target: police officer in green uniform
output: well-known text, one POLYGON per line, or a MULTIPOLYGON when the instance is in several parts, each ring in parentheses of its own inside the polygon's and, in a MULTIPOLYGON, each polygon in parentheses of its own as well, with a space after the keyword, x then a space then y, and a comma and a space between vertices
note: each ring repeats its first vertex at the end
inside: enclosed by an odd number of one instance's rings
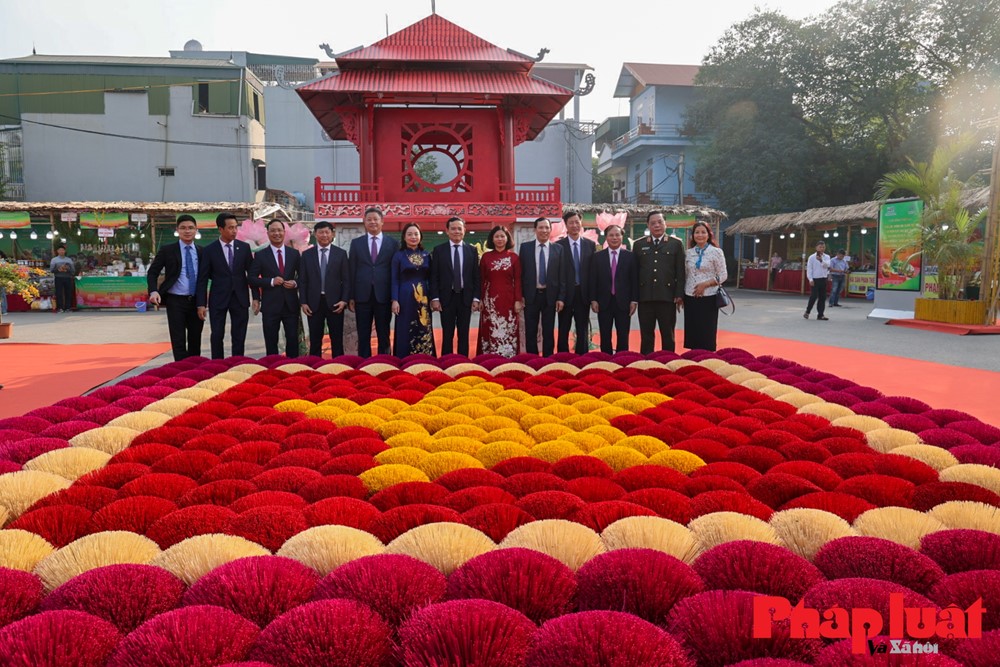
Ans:
POLYGON ((674 333, 677 313, 682 306, 685 281, 685 251, 681 240, 665 235, 666 225, 662 211, 651 211, 647 216, 648 236, 635 242, 633 249, 638 262, 639 293, 638 316, 641 339, 640 350, 641 354, 651 354, 654 350, 656 326, 659 326, 662 350, 675 351, 674 333))

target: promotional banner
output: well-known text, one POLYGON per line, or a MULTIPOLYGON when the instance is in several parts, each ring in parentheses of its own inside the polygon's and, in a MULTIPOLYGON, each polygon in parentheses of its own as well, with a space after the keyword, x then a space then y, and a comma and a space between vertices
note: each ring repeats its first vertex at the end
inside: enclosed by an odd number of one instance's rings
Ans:
POLYGON ((31 227, 30 217, 29 212, 0 212, 0 229, 19 229, 31 227))
POLYGON ((128 226, 128 213, 114 213, 92 212, 90 213, 84 213, 80 215, 80 226, 86 228, 119 228, 128 226))
POLYGON ((87 277, 79 278, 76 283, 76 289, 77 307, 82 308, 115 308, 136 309, 141 302, 144 306, 148 298, 146 277, 137 276, 100 277, 87 277))
POLYGON ((883 290, 910 291, 920 291, 921 259, 919 254, 921 222, 923 202, 918 199, 883 204, 879 210, 877 288, 883 290))

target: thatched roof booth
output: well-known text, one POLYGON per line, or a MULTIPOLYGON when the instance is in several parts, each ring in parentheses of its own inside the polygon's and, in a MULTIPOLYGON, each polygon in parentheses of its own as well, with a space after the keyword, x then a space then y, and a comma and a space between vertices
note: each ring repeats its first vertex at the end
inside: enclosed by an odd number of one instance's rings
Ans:
MULTIPOLYGON (((857 268, 862 270, 867 266, 869 256, 874 259, 876 238, 870 231, 877 227, 880 201, 869 201, 842 206, 813 208, 804 211, 750 217, 739 220, 725 231, 726 235, 738 237, 737 254, 743 265, 756 263, 758 267, 775 253, 793 266, 802 263, 817 241, 826 241, 830 253, 842 248, 855 259, 857 268), (743 256, 751 251, 749 258, 743 256)), ((973 212, 989 205, 989 187, 965 190, 962 195, 962 204, 973 212)), ((772 289, 772 281, 777 275, 769 275, 764 289, 772 289)), ((804 276, 795 291, 805 292, 804 276)))

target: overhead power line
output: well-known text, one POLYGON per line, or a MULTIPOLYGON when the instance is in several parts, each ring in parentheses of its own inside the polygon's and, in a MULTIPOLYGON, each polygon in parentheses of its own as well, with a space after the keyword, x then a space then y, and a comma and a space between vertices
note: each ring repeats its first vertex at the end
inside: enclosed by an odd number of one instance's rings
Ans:
POLYGON ((20 118, 0 113, 0 118, 56 129, 73 132, 118 139, 151 143, 217 148, 238 149, 295 150, 322 150, 354 148, 353 144, 305 145, 282 145, 203 142, 173 139, 169 139, 120 134, 74 127, 20 118))

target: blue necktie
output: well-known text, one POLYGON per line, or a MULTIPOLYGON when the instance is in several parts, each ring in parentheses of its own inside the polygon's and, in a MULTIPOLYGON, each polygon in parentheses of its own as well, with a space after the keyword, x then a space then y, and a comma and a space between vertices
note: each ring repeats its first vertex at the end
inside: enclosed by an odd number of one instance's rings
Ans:
POLYGON ((573 258, 575 270, 575 284, 578 285, 580 284, 580 265, 579 242, 573 241, 573 258))
POLYGON ((546 272, 546 266, 545 245, 541 246, 539 264, 538 275, 539 283, 543 288, 546 287, 546 281, 547 277, 546 272))
POLYGON ((191 245, 186 245, 185 248, 186 255, 185 260, 186 265, 185 270, 186 276, 188 283, 188 289, 191 294, 195 293, 197 279, 196 278, 197 274, 194 262, 193 249, 191 245))

